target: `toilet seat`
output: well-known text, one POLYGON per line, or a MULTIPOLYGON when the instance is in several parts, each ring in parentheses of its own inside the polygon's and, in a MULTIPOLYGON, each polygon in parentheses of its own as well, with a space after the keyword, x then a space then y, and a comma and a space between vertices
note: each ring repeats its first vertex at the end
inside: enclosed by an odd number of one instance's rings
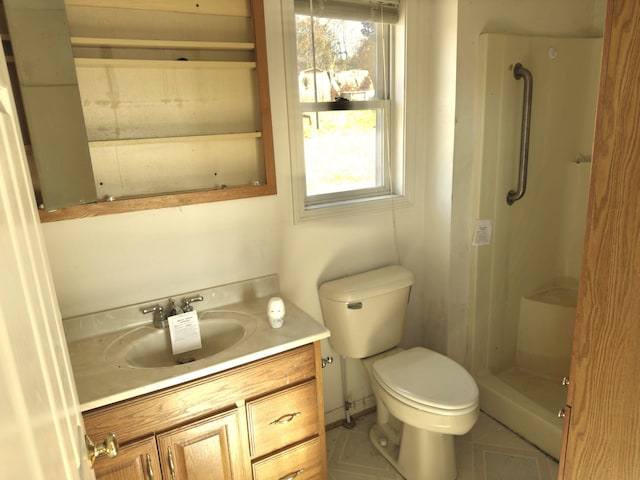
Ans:
POLYGON ((402 402, 419 410, 445 415, 462 415, 477 409, 479 395, 477 385, 469 373, 457 363, 445 356, 421 347, 417 347, 388 356, 373 363, 373 377, 387 393, 402 402))

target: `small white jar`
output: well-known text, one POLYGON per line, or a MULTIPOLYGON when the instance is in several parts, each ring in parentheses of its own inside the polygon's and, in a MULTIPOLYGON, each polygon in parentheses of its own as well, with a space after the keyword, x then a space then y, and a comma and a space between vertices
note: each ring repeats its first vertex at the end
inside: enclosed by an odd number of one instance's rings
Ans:
POLYGON ((268 304, 267 313, 270 325, 273 328, 278 328, 282 327, 284 319, 285 313, 285 306, 283 300, 279 297, 273 297, 269 299, 268 304))

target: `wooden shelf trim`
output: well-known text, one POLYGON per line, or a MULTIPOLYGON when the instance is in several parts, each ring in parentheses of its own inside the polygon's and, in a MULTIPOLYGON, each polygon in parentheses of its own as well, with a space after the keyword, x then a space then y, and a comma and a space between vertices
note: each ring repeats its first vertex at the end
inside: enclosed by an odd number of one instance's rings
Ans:
POLYGON ((134 1, 128 0, 64 0, 65 6, 93 7, 116 8, 138 10, 149 10, 201 14, 249 17, 249 2, 246 1, 210 0, 206 2, 185 2, 181 0, 138 0, 134 1))
POLYGON ((262 137, 262 132, 247 132, 245 133, 219 134, 168 137, 148 138, 124 139, 103 140, 89 141, 89 146, 98 148, 103 147, 126 146, 140 145, 163 144, 173 143, 215 141, 253 139, 258 139, 262 137))
POLYGON ((256 69, 256 62, 209 61, 203 61, 191 60, 187 61, 171 60, 152 60, 130 59, 84 58, 75 58, 76 67, 109 67, 132 68, 189 68, 228 69, 256 69))
POLYGON ((250 198, 277 194, 275 182, 255 186, 247 186, 222 189, 148 196, 139 198, 117 199, 111 202, 103 201, 96 203, 72 206, 54 210, 39 210, 40 221, 43 223, 104 215, 182 206, 231 200, 250 198))
POLYGON ((71 37, 71 44, 75 47, 100 47, 123 48, 158 49, 189 50, 230 50, 251 51, 255 49, 255 43, 230 42, 190 41, 158 40, 111 38, 81 37, 71 37))

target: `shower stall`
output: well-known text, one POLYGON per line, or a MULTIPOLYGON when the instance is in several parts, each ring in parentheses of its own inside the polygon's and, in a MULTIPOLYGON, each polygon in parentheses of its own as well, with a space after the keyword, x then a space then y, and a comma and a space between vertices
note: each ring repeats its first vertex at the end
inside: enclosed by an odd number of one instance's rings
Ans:
POLYGON ((566 389, 562 378, 568 375, 586 216, 587 196, 602 45, 600 38, 557 38, 484 33, 480 38, 481 65, 479 123, 481 127, 477 148, 481 155, 481 174, 476 212, 477 218, 492 227, 491 241, 475 248, 473 302, 473 370, 478 382, 482 409, 554 457, 559 458, 562 427, 558 412, 566 403, 566 389))

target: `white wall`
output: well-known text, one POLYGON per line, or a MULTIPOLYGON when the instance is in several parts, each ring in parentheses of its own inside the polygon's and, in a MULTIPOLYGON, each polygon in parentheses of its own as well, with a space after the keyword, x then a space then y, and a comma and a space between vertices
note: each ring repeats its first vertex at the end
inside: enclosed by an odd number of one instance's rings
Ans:
POLYGON ((449 285, 449 265, 451 238, 451 225, 453 154, 455 126, 456 80, 456 27, 458 11, 457 3, 449 0, 434 0, 427 2, 417 1, 417 11, 410 13, 409 27, 419 32, 412 40, 409 62, 411 71, 415 71, 415 78, 409 77, 413 86, 409 103, 418 98, 417 106, 422 110, 410 133, 415 140, 417 151, 424 152, 425 171, 420 189, 425 204, 423 233, 421 242, 424 258, 423 270, 424 286, 422 291, 423 305, 423 331, 421 337, 423 346, 447 354, 448 323, 450 294, 449 285))

